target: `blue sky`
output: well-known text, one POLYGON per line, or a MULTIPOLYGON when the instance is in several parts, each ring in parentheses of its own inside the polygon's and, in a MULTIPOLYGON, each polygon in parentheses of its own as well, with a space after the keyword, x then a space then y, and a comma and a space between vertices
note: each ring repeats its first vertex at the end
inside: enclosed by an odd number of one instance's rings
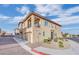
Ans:
POLYGON ((1 28, 5 31, 9 32, 13 32, 16 27, 17 29, 17 26, 18 22, 22 20, 25 16, 27 16, 28 13, 33 11, 40 14, 45 17, 49 18, 50 20, 55 21, 61 24, 62 26, 61 31, 73 34, 79 34, 79 4, 1 4, 0 7, 0 28, 1 28))

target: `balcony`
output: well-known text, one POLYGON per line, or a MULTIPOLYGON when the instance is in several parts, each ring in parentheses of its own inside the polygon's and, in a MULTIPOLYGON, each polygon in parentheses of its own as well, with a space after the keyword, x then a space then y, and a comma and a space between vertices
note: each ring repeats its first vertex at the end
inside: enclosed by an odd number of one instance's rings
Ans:
POLYGON ((34 26, 35 27, 40 27, 40 24, 39 23, 35 23, 34 26))

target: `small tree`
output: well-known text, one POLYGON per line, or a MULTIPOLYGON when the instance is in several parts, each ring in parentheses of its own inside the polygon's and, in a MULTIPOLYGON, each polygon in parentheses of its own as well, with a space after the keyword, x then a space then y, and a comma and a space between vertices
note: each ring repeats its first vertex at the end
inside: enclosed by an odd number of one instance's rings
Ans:
POLYGON ((72 37, 75 37, 77 35, 72 35, 72 37))
POLYGON ((79 37, 79 34, 76 36, 79 37))
POLYGON ((62 35, 64 36, 62 37, 67 38, 68 34, 69 33, 66 33, 62 35))

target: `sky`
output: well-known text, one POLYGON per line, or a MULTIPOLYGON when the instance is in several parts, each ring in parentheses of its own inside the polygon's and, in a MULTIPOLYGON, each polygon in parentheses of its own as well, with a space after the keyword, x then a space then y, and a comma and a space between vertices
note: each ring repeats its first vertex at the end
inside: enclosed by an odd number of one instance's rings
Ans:
POLYGON ((73 34, 79 34, 79 4, 0 4, 0 28, 5 31, 10 32, 14 32, 15 28, 19 27, 18 26, 18 23, 22 20, 24 20, 22 19, 30 13, 28 12, 35 12, 45 17, 46 17, 51 20, 57 22, 62 25, 61 30, 63 32, 73 34))

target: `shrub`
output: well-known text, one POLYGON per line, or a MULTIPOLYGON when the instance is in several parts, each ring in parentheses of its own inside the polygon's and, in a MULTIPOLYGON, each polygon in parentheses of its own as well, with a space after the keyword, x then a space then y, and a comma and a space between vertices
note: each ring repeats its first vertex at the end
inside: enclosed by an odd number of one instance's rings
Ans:
POLYGON ((51 43, 51 39, 47 38, 49 39, 44 39, 44 43, 51 43))
POLYGON ((63 42, 59 41, 59 47, 62 48, 64 47, 63 42))
POLYGON ((55 42, 59 41, 57 40, 62 40, 63 42, 63 38, 55 38, 54 41, 55 42))

